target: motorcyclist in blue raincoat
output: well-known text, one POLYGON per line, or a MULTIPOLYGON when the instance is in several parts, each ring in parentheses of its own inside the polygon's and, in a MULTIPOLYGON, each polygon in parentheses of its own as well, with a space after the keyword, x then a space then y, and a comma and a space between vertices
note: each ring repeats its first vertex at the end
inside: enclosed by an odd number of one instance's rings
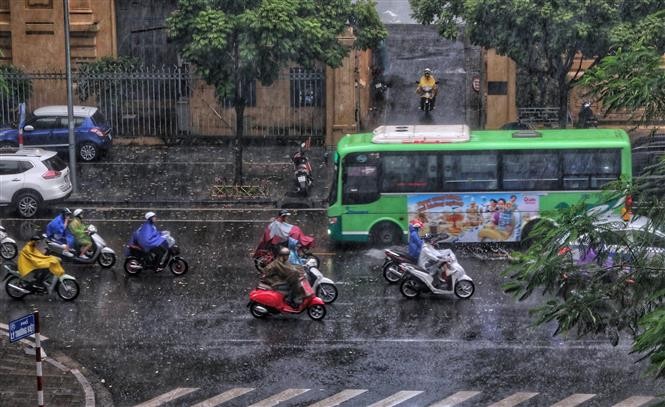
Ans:
POLYGON ((305 260, 301 257, 300 252, 302 246, 299 241, 293 238, 289 237, 288 240, 288 248, 290 253, 288 259, 289 263, 300 266, 304 266, 305 260))
POLYGON ((155 259, 159 261, 158 268, 163 268, 168 252, 168 244, 165 238, 155 225, 156 215, 154 212, 150 211, 145 214, 145 221, 137 230, 133 235, 133 239, 145 252, 152 253, 155 259))
POLYGON ((423 241, 419 234, 420 230, 424 225, 420 219, 414 219, 409 225, 409 232, 408 253, 412 258, 418 259, 423 245, 423 241))
POLYGON ((67 226, 72 216, 72 211, 65 207, 47 226, 46 231, 47 238, 60 244, 64 245, 63 250, 63 254, 67 256, 73 256, 69 249, 70 247, 74 247, 75 243, 75 238, 69 230, 67 226))

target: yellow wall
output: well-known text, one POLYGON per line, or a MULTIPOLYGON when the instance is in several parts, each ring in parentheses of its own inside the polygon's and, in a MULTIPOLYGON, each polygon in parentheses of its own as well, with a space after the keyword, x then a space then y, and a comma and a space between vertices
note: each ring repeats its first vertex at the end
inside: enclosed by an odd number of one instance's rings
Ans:
POLYGON ((495 129, 501 127, 503 124, 517 120, 516 95, 516 65, 514 61, 507 57, 498 55, 494 49, 486 51, 485 68, 485 82, 483 85, 485 113, 485 129, 495 129), (487 82, 501 82, 503 81, 507 82, 507 95, 487 95, 487 82))

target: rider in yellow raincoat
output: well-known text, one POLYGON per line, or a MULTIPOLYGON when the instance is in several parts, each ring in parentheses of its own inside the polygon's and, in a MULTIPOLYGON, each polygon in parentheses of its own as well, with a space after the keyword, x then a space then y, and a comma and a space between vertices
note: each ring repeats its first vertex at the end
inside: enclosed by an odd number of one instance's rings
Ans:
MULTIPOLYGON (((25 245, 20 252, 18 257, 17 264, 19 274, 23 279, 36 270, 48 269, 50 273, 57 277, 62 276, 65 272, 58 257, 44 254, 43 249, 41 246, 45 242, 43 236, 35 235, 25 245)), ((42 282, 45 278, 41 278, 42 282)))
MULTIPOLYGON (((422 96, 425 92, 424 93, 424 88, 430 88, 432 97, 431 98, 431 106, 433 110, 435 106, 436 98, 438 92, 438 88, 437 81, 433 75, 431 69, 426 68, 423 74, 418 82, 418 86, 416 90, 417 94, 422 96)), ((424 100, 425 99, 421 98, 420 106, 420 110, 424 110, 424 100)))

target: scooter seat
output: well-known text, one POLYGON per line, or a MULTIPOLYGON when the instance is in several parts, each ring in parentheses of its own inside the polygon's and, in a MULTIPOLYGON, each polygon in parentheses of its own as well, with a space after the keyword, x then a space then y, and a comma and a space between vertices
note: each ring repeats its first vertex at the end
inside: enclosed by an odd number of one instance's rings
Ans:
POLYGON ((389 249, 393 252, 404 258, 407 261, 415 264, 417 263, 417 259, 409 255, 408 250, 403 248, 396 248, 394 249, 389 249))

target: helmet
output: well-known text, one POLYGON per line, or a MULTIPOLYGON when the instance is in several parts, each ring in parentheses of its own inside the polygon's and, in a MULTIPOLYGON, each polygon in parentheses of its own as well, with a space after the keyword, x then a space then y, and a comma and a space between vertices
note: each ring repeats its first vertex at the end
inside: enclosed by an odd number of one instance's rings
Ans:
POLYGON ((283 216, 290 216, 291 214, 288 210, 284 209, 280 210, 280 211, 278 216, 282 217, 283 216))
POLYGON ((71 210, 69 208, 65 208, 62 210, 62 214, 65 216, 71 216, 72 214, 71 210))
POLYGON ((287 247, 283 247, 279 249, 278 255, 282 256, 283 255, 287 255, 287 257, 290 253, 290 251, 287 247))
POLYGON ((425 68, 424 70, 424 74, 431 74, 432 72, 430 68, 425 68))
POLYGON ((80 208, 78 208, 73 211, 73 215, 79 217, 82 215, 83 210, 80 208))
POLYGON ((146 220, 148 220, 157 215, 155 214, 157 213, 150 211, 148 212, 146 212, 144 216, 146 220))
POLYGON ((44 235, 43 233, 41 234, 36 234, 32 236, 31 236, 30 240, 33 241, 38 241, 46 238, 47 237, 45 233, 44 235))
POLYGON ((416 219, 412 221, 411 224, 414 228, 422 228, 424 226, 423 222, 418 219, 416 219))

